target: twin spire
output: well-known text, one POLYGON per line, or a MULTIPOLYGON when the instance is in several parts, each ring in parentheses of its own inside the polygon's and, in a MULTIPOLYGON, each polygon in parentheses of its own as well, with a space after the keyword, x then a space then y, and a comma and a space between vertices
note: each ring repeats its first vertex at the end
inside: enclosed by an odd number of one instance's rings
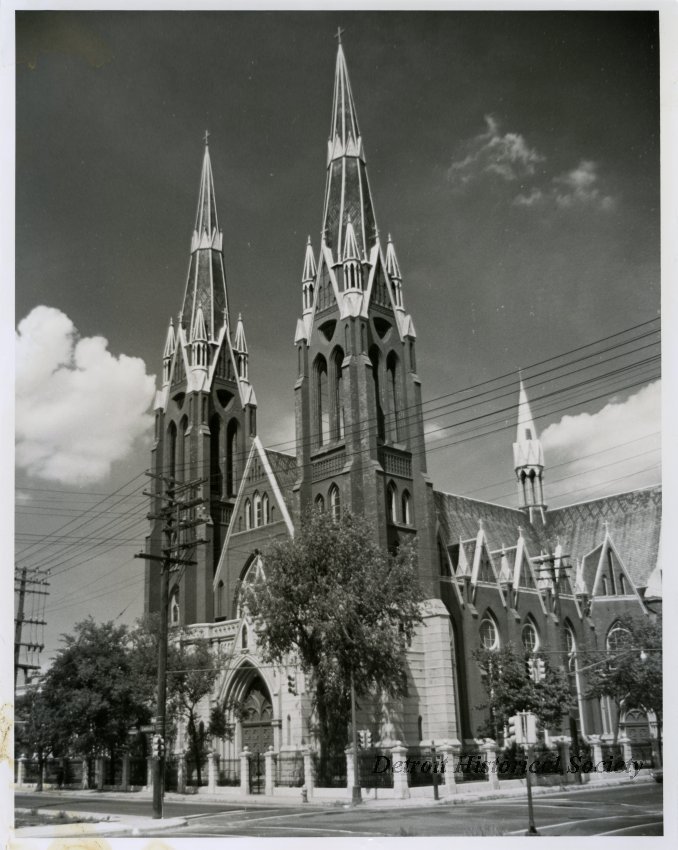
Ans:
POLYGON ((530 407, 524 383, 521 375, 519 384, 518 417, 516 440, 513 445, 514 465, 518 486, 518 491, 520 507, 528 511, 532 523, 535 509, 543 519, 545 506, 543 488, 544 457, 542 445, 538 435, 530 407))

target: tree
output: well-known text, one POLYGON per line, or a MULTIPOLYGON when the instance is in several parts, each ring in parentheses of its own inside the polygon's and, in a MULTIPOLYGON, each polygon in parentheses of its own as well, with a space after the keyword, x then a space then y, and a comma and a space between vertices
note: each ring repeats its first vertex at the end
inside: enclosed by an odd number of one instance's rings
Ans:
POLYGON ((558 727, 564 715, 568 713, 573 700, 567 676, 562 670, 552 667, 543 653, 531 654, 519 651, 510 643, 498 650, 480 649, 472 654, 484 673, 483 682, 488 700, 476 708, 490 710, 487 726, 481 730, 496 740, 511 716, 521 711, 532 711, 538 718, 543 728, 558 727), (528 663, 530 659, 543 661, 545 675, 536 682, 529 671, 528 663))
POLYGON ((201 785, 201 764, 206 752, 207 734, 198 717, 198 705, 204 697, 210 694, 219 671, 217 659, 210 649, 209 641, 203 638, 188 645, 181 640, 173 646, 168 658, 168 691, 169 713, 177 719, 183 719, 186 723, 190 751, 196 767, 198 785, 201 785))
POLYGON ((41 687, 30 687, 24 695, 17 699, 15 710, 16 738, 15 743, 15 751, 26 750, 29 756, 35 756, 38 763, 38 779, 35 791, 43 791, 43 768, 49 756, 64 754, 62 734, 62 709, 47 698, 41 687))
POLYGON ((584 665, 589 665, 587 698, 610 698, 616 707, 617 717, 614 742, 618 739, 620 723, 623 712, 632 709, 655 712, 660 730, 663 718, 662 639, 661 624, 644 617, 631 619, 615 629, 616 639, 613 646, 609 646, 602 664, 600 657, 592 654, 585 656, 584 665))
POLYGON ((407 650, 421 617, 419 606, 422 596, 416 573, 416 553, 411 545, 401 546, 396 554, 389 554, 378 546, 372 525, 346 511, 338 522, 328 513, 314 511, 306 515, 294 538, 274 542, 263 558, 265 575, 242 587, 244 603, 258 626, 259 648, 267 661, 281 665, 294 655, 310 679, 322 751, 335 752, 346 743, 352 678, 359 696, 378 689, 397 698, 405 694, 404 671, 407 650))
POLYGON ((58 733, 53 745, 65 752, 75 752, 88 757, 105 753, 112 758, 127 745, 129 728, 145 718, 147 711, 136 690, 128 646, 128 634, 125 626, 116 626, 111 622, 97 625, 91 617, 75 625, 75 635, 61 635, 66 647, 59 650, 53 664, 43 679, 40 701, 36 702, 36 711, 46 706, 58 719, 58 733))

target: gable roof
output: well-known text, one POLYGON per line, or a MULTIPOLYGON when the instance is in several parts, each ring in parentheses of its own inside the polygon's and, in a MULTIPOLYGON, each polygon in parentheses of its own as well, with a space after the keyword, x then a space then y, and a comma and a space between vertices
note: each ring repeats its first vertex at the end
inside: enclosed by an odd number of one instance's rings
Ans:
POLYGON ((636 587, 644 587, 657 563, 662 512, 662 485, 652 487, 547 511, 547 530, 550 535, 559 535, 573 562, 586 556, 602 544, 608 531, 636 587))

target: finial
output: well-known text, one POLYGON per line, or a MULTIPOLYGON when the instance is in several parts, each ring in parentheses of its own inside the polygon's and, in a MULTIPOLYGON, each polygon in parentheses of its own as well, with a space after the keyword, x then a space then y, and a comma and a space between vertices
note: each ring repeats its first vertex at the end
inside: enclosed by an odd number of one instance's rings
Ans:
POLYGON ((239 312, 238 317, 238 321, 242 321, 242 314, 243 313, 239 312))
POLYGON ((392 237, 390 232, 389 231, 387 240, 390 244, 392 241, 392 237))
POLYGON ((307 245, 311 246, 311 238, 310 233, 307 237, 307 245))
POLYGON ((174 324, 173 320, 173 317, 170 317, 170 325, 172 328, 174 324))
POLYGON ((334 37, 337 39, 338 45, 341 45, 342 42, 341 37, 345 30, 339 26, 336 33, 334 37))
POLYGON ((203 139, 204 139, 205 145, 206 146, 208 146, 208 141, 210 134, 208 130, 206 128, 205 133, 203 139))

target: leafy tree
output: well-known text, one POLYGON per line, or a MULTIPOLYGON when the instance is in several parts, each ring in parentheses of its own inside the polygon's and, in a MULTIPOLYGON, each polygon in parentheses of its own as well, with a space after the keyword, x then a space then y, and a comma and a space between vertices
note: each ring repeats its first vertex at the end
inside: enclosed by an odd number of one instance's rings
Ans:
POLYGON ((54 704, 39 687, 32 687, 16 701, 15 712, 16 735, 15 752, 26 752, 29 757, 34 755, 38 763, 38 778, 36 791, 43 791, 42 779, 44 766, 48 756, 65 754, 62 732, 62 711, 60 706, 54 704))
POLYGON ((370 523, 347 512, 336 522, 329 513, 314 511, 306 515, 294 538, 274 542, 263 558, 265 576, 243 586, 244 603, 259 626, 258 635, 259 647, 268 662, 285 663, 290 655, 297 657, 311 683, 322 751, 335 752, 346 743, 350 707, 351 679, 359 696, 379 689, 395 697, 404 695, 403 672, 407 650, 421 617, 419 606, 422 596, 416 573, 416 553, 411 546, 402 546, 395 555, 380 549, 370 523))
MULTIPOLYGON (((126 628, 110 622, 98 625, 91 617, 75 625, 75 635, 61 635, 66 646, 60 649, 42 684, 41 699, 58 718, 58 734, 54 742, 54 747, 88 756, 107 753, 112 759, 127 743, 129 728, 139 722, 147 712, 135 689, 126 628)), ((40 700, 35 709, 43 710, 40 700)))
POLYGON ((186 723, 189 742, 189 748, 196 766, 198 786, 201 784, 201 764, 205 755, 208 736, 198 716, 198 706, 205 696, 210 694, 219 671, 218 660, 211 650, 208 639, 201 639, 189 645, 181 641, 174 645, 168 659, 168 695, 169 713, 176 719, 183 719, 186 723))
POLYGON ((661 624, 645 617, 632 619, 624 623, 614 647, 608 651, 603 663, 598 655, 585 656, 583 666, 592 665, 587 671, 588 679, 587 696, 591 698, 609 697, 616 707, 617 717, 614 742, 617 742, 622 712, 632 709, 655 712, 660 730, 663 718, 662 639, 661 624))
POLYGON ((511 642, 498 650, 477 650, 473 655, 484 673, 483 682, 488 700, 476 708, 489 710, 489 720, 479 731, 496 740, 511 716, 521 711, 529 711, 535 714, 543 727, 558 727, 563 717, 571 708, 572 696, 567 676, 561 669, 550 666, 545 655, 539 653, 531 654, 519 651, 511 642), (544 677, 537 683, 529 672, 528 659, 542 659, 544 666, 544 677))

